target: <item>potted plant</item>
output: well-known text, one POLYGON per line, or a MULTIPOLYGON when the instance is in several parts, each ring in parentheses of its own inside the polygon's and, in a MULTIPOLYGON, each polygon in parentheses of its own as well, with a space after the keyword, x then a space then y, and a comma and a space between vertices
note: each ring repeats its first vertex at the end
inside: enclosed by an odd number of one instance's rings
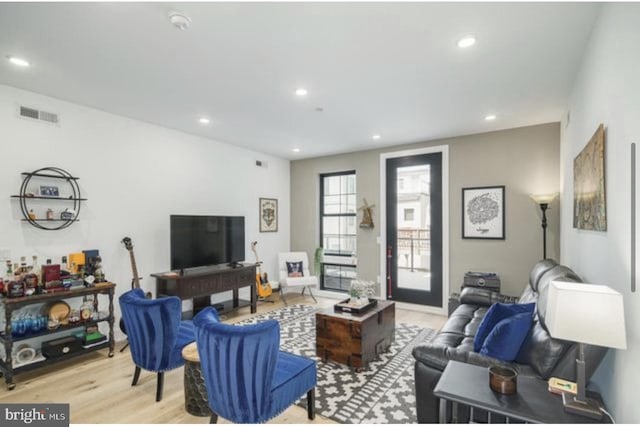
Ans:
POLYGON ((366 305, 369 301, 369 297, 373 296, 374 292, 374 282, 356 279, 351 282, 349 292, 352 301, 361 305, 366 305))
POLYGON ((322 247, 318 247, 315 251, 314 256, 314 272, 316 276, 320 276, 321 274, 321 268, 323 260, 324 253, 324 249, 322 247))

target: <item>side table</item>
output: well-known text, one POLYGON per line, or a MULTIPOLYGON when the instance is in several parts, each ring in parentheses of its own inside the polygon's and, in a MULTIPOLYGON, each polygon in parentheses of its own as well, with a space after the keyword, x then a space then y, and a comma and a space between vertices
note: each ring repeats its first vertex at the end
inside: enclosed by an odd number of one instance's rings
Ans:
MULTIPOLYGON (((492 423, 491 414, 498 414, 506 417, 507 422, 543 423, 550 424, 568 423, 572 424, 593 423, 607 423, 611 421, 605 415, 600 421, 565 412, 562 401, 562 397, 549 392, 547 382, 537 378, 522 376, 517 377, 517 393, 512 395, 503 395, 492 391, 489 386, 489 377, 488 368, 473 365, 450 360, 434 390, 434 395, 440 398, 440 424, 449 422, 448 406, 447 402, 451 402, 452 410, 452 422, 457 422, 457 404, 463 404, 470 407, 472 420, 474 408, 488 412, 488 423, 492 423)), ((601 396, 596 393, 589 393, 590 397, 595 398, 603 408, 601 396)))
POLYGON ((212 414, 208 402, 208 396, 204 379, 202 375, 200 361, 196 343, 194 342, 184 347, 182 351, 182 356, 185 360, 184 375, 185 408, 188 413, 195 416, 211 416, 212 414))

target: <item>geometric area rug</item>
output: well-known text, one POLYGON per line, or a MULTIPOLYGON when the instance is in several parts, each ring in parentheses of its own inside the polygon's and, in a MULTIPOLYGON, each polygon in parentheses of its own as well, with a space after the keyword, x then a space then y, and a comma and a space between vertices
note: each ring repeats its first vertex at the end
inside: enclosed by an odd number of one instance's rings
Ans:
MULTIPOLYGON (((414 383, 414 360, 411 354, 413 348, 416 344, 431 340, 436 335, 434 330, 406 324, 396 324, 395 339, 389 350, 370 363, 366 369, 359 373, 347 366, 329 361, 324 363, 315 355, 315 307, 306 305, 296 304, 285 307, 247 319, 239 324, 250 324, 269 319, 279 320, 282 350, 317 360, 316 413, 341 423, 354 424, 404 424, 417 422, 414 383)), ((306 408, 306 397, 295 403, 306 408)))

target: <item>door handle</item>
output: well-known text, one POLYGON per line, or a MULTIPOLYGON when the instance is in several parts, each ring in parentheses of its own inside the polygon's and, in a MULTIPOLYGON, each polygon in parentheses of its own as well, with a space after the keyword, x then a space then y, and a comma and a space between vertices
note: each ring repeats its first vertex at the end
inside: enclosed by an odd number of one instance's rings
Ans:
POLYGON ((392 264, 393 252, 393 248, 390 244, 387 247, 387 298, 392 299, 392 279, 391 272, 392 264))

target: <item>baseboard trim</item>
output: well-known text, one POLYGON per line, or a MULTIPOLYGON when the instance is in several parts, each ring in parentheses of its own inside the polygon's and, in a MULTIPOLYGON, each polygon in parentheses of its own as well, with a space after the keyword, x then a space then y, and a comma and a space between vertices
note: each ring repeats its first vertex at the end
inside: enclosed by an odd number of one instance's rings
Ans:
POLYGON ((422 305, 396 301, 395 303, 396 307, 404 310, 408 310, 425 313, 445 316, 445 317, 449 314, 445 308, 422 305))
POLYGON ((325 298, 335 299, 338 300, 343 300, 349 297, 348 293, 335 292, 333 291, 321 290, 317 288, 313 290, 314 295, 319 296, 325 298))

